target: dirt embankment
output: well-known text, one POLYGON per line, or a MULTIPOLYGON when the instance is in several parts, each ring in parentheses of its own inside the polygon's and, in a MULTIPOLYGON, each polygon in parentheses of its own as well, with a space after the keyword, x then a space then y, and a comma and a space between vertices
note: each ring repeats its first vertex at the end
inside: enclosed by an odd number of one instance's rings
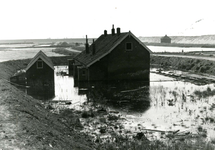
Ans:
POLYGON ((215 61, 206 60, 200 59, 188 58, 174 57, 168 56, 170 57, 156 56, 152 56, 151 59, 151 64, 152 66, 156 64, 158 68, 159 67, 173 69, 177 70, 193 72, 194 74, 194 72, 198 74, 204 74, 215 75, 215 61))
MULTIPOLYGON (((75 113, 71 110, 67 110, 63 111, 59 114, 55 114, 50 112, 51 107, 45 107, 41 101, 35 99, 23 92, 18 89, 9 83, 4 79, 9 79, 10 76, 14 74, 17 70, 25 68, 29 60, 18 60, 16 61, 12 61, 0 63, 0 126, 0 149, 27 149, 25 150, 34 149, 57 149, 55 150, 64 149, 94 149, 94 146, 88 136, 79 132, 82 127, 79 121, 80 114, 75 113)), ((66 56, 65 59, 59 58, 52 58, 55 65, 56 64, 65 64, 67 60, 66 56)))

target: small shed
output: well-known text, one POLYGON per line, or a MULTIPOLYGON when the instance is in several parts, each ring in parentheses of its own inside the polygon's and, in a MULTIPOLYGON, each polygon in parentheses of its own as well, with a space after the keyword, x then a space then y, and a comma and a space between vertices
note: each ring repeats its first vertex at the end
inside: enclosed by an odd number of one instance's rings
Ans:
POLYGON ((27 81, 26 76, 25 70, 20 70, 16 73, 11 77, 10 76, 10 81, 11 83, 15 83, 16 85, 20 85, 25 86, 26 84, 26 79, 27 81))
POLYGON ((128 32, 121 33, 118 27, 115 33, 114 25, 110 34, 107 34, 107 30, 104 30, 104 34, 103 34, 98 38, 89 46, 88 41, 87 36, 86 38, 85 50, 74 58, 74 67, 73 71, 74 79, 81 81, 115 80, 142 80, 149 81, 150 63, 150 56, 151 50, 145 45, 132 33, 130 31, 128 32))
POLYGON ((27 85, 30 86, 29 91, 28 89, 28 94, 39 98, 42 97, 45 99, 47 99, 53 97, 55 93, 54 82, 54 66, 50 58, 41 51, 39 51, 32 60, 31 60, 26 69, 27 85))
POLYGON ((171 43, 171 38, 166 35, 163 37, 161 37, 161 43, 171 43))

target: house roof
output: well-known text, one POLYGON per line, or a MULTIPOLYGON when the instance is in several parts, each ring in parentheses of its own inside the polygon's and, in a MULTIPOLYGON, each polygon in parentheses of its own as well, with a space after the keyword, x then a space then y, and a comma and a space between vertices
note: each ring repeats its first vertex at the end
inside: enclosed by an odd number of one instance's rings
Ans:
POLYGON ((115 35, 109 34, 105 35, 103 34, 94 42, 95 46, 95 54, 92 54, 93 45, 92 47, 92 44, 89 48, 90 54, 89 52, 87 55, 86 50, 81 53, 74 58, 77 61, 83 65, 87 67, 91 66, 93 64, 108 54, 126 38, 126 37, 131 36, 137 41, 147 50, 151 53, 153 52, 144 44, 133 34, 130 31, 128 32, 118 34, 120 35, 116 34, 115 35))
POLYGON ((30 62, 27 66, 26 71, 40 58, 41 59, 51 68, 54 70, 54 66, 50 58, 45 54, 41 51, 39 51, 30 62))
POLYGON ((172 39, 166 35, 163 37, 160 38, 162 39, 172 39))

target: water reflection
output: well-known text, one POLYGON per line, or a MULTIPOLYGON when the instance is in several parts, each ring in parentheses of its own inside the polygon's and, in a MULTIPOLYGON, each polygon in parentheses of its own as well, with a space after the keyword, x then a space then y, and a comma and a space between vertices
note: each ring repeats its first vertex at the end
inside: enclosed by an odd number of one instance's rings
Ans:
POLYGON ((105 105, 106 106, 111 107, 118 110, 128 111, 143 112, 147 110, 150 106, 149 91, 149 84, 148 82, 140 81, 119 81, 115 82, 108 82, 110 83, 100 82, 88 83, 89 87, 87 93, 87 97, 89 102, 92 102, 105 105))
POLYGON ((75 83, 72 77, 68 76, 68 68, 65 66, 56 66, 55 69, 55 96, 53 99, 53 101, 68 101, 72 103, 73 104, 69 107, 71 108, 80 109, 80 106, 87 100, 86 95, 85 93, 80 94, 79 92, 79 88, 75 87, 74 88, 75 83))
POLYGON ((28 95, 30 95, 35 98, 37 99, 44 100, 48 100, 53 98, 55 93, 54 89, 53 89, 54 87, 49 85, 45 83, 42 83, 38 82, 38 85, 33 87, 27 88, 27 91, 26 91, 28 95))
POLYGON ((139 81, 141 80, 135 81, 128 81, 106 82, 79 82, 75 80, 69 76, 64 76, 64 74, 68 74, 68 68, 64 66, 56 66, 55 69, 55 96, 54 101, 71 101, 73 108, 86 102, 101 105, 107 106, 116 110, 143 112, 150 107, 149 88, 149 82, 139 81))

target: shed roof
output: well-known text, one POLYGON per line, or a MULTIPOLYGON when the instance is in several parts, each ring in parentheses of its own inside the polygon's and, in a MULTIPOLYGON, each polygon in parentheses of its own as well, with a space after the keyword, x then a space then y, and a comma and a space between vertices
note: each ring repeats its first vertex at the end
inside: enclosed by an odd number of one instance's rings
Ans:
POLYGON ((131 36, 147 50, 151 53, 153 52, 144 44, 133 34, 129 31, 129 32, 122 33, 113 35, 111 34, 104 35, 103 33, 94 43, 95 45, 95 54, 92 54, 93 45, 92 47, 92 44, 89 48, 90 53, 88 53, 87 55, 86 50, 81 53, 74 58, 76 60, 83 65, 87 67, 91 66, 93 64, 108 54, 117 46, 123 41, 126 37, 131 36))
POLYGON ((51 68, 54 70, 54 66, 51 60, 46 54, 41 51, 39 51, 30 62, 27 66, 26 71, 40 58, 41 59, 51 68))

